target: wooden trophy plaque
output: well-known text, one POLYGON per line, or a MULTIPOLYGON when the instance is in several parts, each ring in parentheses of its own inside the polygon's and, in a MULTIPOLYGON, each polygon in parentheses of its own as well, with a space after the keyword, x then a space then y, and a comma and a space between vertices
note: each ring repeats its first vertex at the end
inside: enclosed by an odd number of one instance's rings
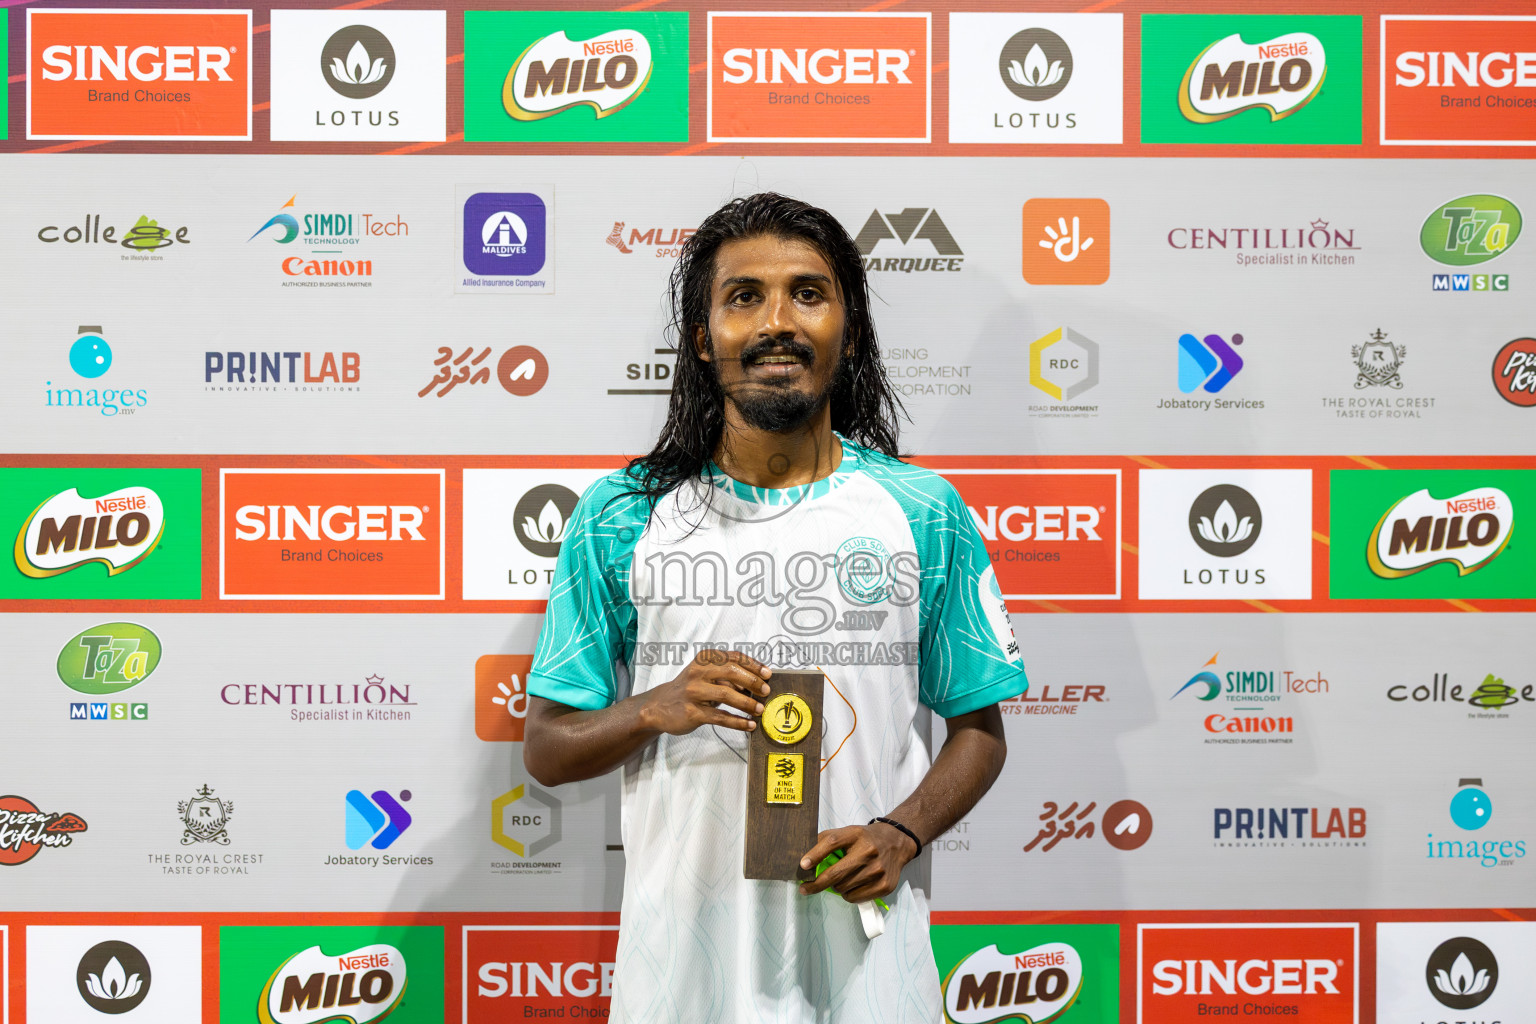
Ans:
POLYGON ((818 672, 775 672, 769 681, 771 692, 749 741, 744 878, 793 881, 814 878, 814 870, 801 870, 799 860, 814 844, 819 831, 819 786, 824 676, 818 672))

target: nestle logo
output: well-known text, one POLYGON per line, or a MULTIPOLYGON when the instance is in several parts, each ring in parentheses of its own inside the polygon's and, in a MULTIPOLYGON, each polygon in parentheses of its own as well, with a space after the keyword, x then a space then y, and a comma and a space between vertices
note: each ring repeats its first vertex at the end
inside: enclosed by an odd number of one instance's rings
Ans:
POLYGON ((628 53, 634 50, 634 41, 631 37, 621 39, 610 39, 583 43, 583 56, 588 56, 623 53, 628 53))
POLYGON ((1306 42, 1293 42, 1276 45, 1260 45, 1257 50, 1261 58, 1268 59, 1298 56, 1307 56, 1308 48, 1306 42))
POLYGON ((359 956, 344 956, 336 958, 341 971, 353 971, 379 967, 387 967, 391 964, 388 954, 382 953, 376 953, 359 956))
POLYGON ((95 504, 95 510, 97 514, 123 512, 146 508, 147 503, 143 494, 123 497, 104 499, 96 499, 95 504))
POLYGON ((1483 511, 1495 511, 1498 507, 1498 500, 1490 496, 1485 497, 1466 499, 1453 499, 1446 502, 1447 513, 1463 513, 1483 511))

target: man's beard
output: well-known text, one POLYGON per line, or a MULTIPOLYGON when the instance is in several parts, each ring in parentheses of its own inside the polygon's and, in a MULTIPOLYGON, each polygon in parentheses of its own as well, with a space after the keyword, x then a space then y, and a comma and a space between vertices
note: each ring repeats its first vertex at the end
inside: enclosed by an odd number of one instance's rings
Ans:
MULTIPOLYGON (((726 399, 734 405, 748 424, 757 429, 774 433, 785 433, 799 429, 820 412, 849 371, 849 361, 843 358, 839 349, 836 363, 825 387, 818 394, 809 394, 796 388, 790 379, 764 381, 752 386, 740 385, 725 393, 726 399)), ((760 342, 747 348, 739 359, 744 367, 764 353, 771 352, 793 354, 801 360, 807 371, 814 369, 815 350, 801 342, 777 340, 760 342)), ((718 364, 711 363, 718 386, 720 382, 718 364)))

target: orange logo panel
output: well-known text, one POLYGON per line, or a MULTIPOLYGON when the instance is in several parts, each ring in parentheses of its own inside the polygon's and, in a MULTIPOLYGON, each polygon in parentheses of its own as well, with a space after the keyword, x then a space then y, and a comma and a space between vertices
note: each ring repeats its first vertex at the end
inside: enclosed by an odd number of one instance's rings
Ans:
POLYGON ((1150 926, 1140 927, 1139 1024, 1187 1024, 1208 1015, 1248 1015, 1292 1014, 1292 1019, 1314 1024, 1357 1024, 1356 934, 1354 925, 1318 925, 1234 927, 1230 925, 1150 926))
POLYGON ((929 15, 794 15, 736 14, 710 13, 708 137, 710 141, 858 142, 929 141, 929 15))
POLYGON ((294 471, 224 470, 222 475, 221 510, 221 596, 228 598, 310 598, 339 599, 441 598, 443 594, 442 471, 294 471))
POLYGON ((1105 200, 1092 198, 1072 199, 1031 199, 1024 204, 1022 274, 1027 282, 1038 285, 1099 285, 1108 280, 1110 272, 1110 206, 1105 200))
POLYGON ((198 12, 28 9, 28 138, 191 139, 248 139, 250 135, 250 12, 198 12))
POLYGON ((597 1020, 609 1018, 618 933, 616 926, 547 924, 535 926, 469 926, 464 929, 465 957, 463 971, 465 1024, 503 1024, 508 1021, 555 1016, 597 1020))
POLYGON ((1528 143, 1536 141, 1531 95, 1536 92, 1536 71, 1529 56, 1536 50, 1536 20, 1426 20, 1387 18, 1383 20, 1383 142, 1528 143))
POLYGON ((475 666, 475 731, 480 740, 494 742, 521 742, 524 738, 524 726, 529 700, 527 685, 533 661, 532 655, 486 655, 477 659, 475 666))

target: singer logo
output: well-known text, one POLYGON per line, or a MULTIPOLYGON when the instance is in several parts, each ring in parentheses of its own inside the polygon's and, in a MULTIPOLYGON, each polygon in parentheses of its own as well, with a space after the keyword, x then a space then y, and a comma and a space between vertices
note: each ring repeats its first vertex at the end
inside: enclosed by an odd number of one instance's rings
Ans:
POLYGON ((250 139, 250 12, 154 11, 30 8, 28 13, 28 139, 250 139))
POLYGON ((794 13, 710 12, 707 133, 710 142, 929 142, 930 133, 930 15, 916 13, 794 13))
POLYGON ((617 925, 557 925, 519 926, 466 926, 463 933, 464 955, 465 1024, 491 1024, 534 1017, 601 1018, 608 1017, 617 945, 617 925))
POLYGON ((1118 599, 1120 592, 1120 476, 1118 470, 939 470, 940 474, 957 488, 984 542, 1004 598, 1012 600, 1072 599, 1118 599))
POLYGON ((1368 564, 1377 576, 1394 579, 1415 574, 1440 563, 1454 564, 1462 577, 1486 565, 1505 549, 1513 530, 1514 507, 1507 493, 1495 487, 1482 487, 1445 499, 1434 498, 1428 489, 1419 490, 1392 505, 1377 524, 1370 537, 1367 553, 1368 564))
POLYGON ((1030 199, 1023 205, 1023 243, 1022 274, 1027 283, 1037 285, 1096 285, 1106 283, 1110 273, 1110 206, 1103 199, 1083 198, 1079 199, 1030 199))
POLYGON ((1181 925, 1147 924, 1138 926, 1138 1024, 1183 1024, 1206 1015, 1294 1014, 1311 1024, 1355 1024, 1358 1020, 1358 924, 1221 924, 1181 925))
POLYGON ((1493 18, 1461 15, 1411 16, 1383 15, 1381 22, 1381 65, 1382 116, 1380 141, 1384 144, 1421 145, 1536 145, 1530 129, 1532 104, 1536 102, 1536 17, 1493 18))
POLYGON ((221 528, 220 597, 259 599, 440 599, 444 596, 442 519, 444 478, 443 470, 233 470, 221 470, 221 528))

